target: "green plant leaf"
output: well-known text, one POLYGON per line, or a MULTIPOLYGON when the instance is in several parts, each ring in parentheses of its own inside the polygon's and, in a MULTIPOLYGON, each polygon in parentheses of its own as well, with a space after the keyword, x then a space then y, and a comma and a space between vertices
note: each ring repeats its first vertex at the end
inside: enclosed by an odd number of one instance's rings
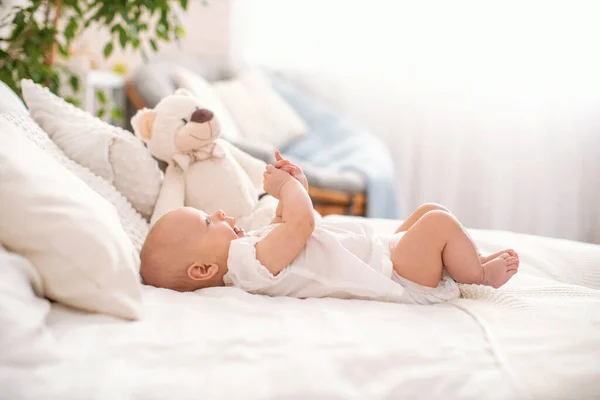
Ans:
POLYGON ((124 111, 120 108, 112 108, 111 113, 111 119, 115 121, 121 122, 124 121, 124 111))
POLYGON ((186 10, 187 10, 188 2, 187 0, 180 0, 180 4, 183 9, 186 10))
POLYGON ((76 18, 75 17, 71 17, 64 31, 64 34, 68 41, 72 40, 75 36, 77 32, 78 27, 78 23, 76 18))
POLYGON ((63 44, 59 43, 57 43, 57 48, 59 53, 62 57, 67 58, 69 57, 69 53, 67 49, 63 44))
POLYGON ((141 47, 140 49, 143 61, 146 63, 149 61, 149 58, 146 51, 144 47, 141 47))
POLYGON ((106 94, 101 90, 96 90, 95 95, 101 105, 105 105, 107 102, 106 94))
POLYGON ((75 75, 71 75, 69 79, 69 84, 74 92, 78 92, 79 90, 80 85, 80 81, 78 77, 75 75))
POLYGON ((26 25, 24 12, 18 12, 15 16, 13 20, 12 24, 14 28, 11 34, 11 39, 15 39, 19 37, 25 28, 26 25))
POLYGON ((53 70, 53 74, 50 77, 50 84, 48 85, 52 91, 54 93, 58 95, 58 90, 60 86, 60 78, 53 70))
POLYGON ((105 110, 106 109, 103 108, 99 109, 96 113, 96 115, 98 118, 102 118, 105 114, 105 110))
POLYGON ((74 0, 72 6, 78 16, 81 17, 83 16, 83 12, 81 8, 78 3, 80 2, 74 0))
POLYGON ((179 25, 175 27, 175 35, 177 38, 181 38, 185 37, 186 33, 185 29, 181 26, 179 25))
POLYGON ((149 41, 152 48, 156 53, 158 51, 158 47, 157 43, 154 39, 150 39, 149 41))
POLYGON ((118 27, 119 33, 119 41, 122 48, 125 49, 128 39, 127 34, 124 28, 120 25, 118 27))
POLYGON ((112 54, 114 47, 112 42, 108 42, 104 47, 103 52, 105 58, 108 58, 112 54))
POLYGON ((155 32, 158 38, 163 40, 168 41, 168 37, 167 28, 160 20, 156 25, 155 32))
POLYGON ((79 106, 80 104, 79 100, 73 97, 68 96, 68 97, 65 98, 65 101, 72 104, 76 106, 79 106))
POLYGON ((106 25, 110 25, 114 19, 115 15, 114 11, 113 13, 109 13, 105 18, 104 24, 106 25))

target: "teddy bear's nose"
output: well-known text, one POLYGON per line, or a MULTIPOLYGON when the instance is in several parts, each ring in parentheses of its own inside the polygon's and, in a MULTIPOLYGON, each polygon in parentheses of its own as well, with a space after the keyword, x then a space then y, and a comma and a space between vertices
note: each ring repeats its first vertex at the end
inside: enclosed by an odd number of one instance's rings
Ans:
POLYGON ((191 117, 191 121, 194 122, 199 123, 203 123, 212 120, 213 116, 213 112, 209 110, 205 109, 196 109, 198 110, 194 111, 191 117))

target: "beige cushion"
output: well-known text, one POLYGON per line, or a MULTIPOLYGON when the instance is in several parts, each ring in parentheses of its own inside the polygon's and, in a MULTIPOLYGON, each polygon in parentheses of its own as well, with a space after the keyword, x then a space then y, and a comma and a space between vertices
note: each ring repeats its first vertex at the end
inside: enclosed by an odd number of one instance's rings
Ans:
POLYGON ((28 114, 20 114, 12 113, 0 115, 0 121, 7 121, 19 128, 20 133, 28 138, 38 147, 60 164, 73 173, 97 193, 110 202, 116 209, 121 221, 122 226, 137 252, 140 251, 149 229, 148 222, 136 211, 128 200, 108 182, 93 173, 88 169, 78 164, 67 157, 64 153, 32 119, 28 114))
POLYGON ((223 137, 229 140, 239 140, 243 137, 236 123, 226 107, 221 101, 219 96, 207 81, 199 75, 183 67, 177 67, 172 73, 172 78, 176 85, 180 88, 186 89, 190 92, 204 104, 212 110, 219 120, 223 137))
POLYGON ((143 143, 133 134, 118 127, 111 125, 68 103, 45 88, 29 80, 22 80, 23 96, 33 118, 68 157, 110 182, 121 192, 144 217, 150 218, 157 199, 162 180, 162 175, 157 164, 143 143))
POLYGON ((42 294, 42 279, 35 267, 27 259, 20 255, 8 252, 4 247, 0 245, 0 349, 0 364, 34 365, 40 362, 58 360, 58 350, 57 343, 47 329, 45 323, 46 318, 50 309, 50 302, 46 299, 37 296, 42 294))
POLYGON ((307 124, 271 86, 270 84, 258 70, 246 70, 238 75, 235 79, 218 82, 213 85, 220 98, 231 114, 245 139, 271 145, 277 148, 283 147, 292 141, 307 134, 308 130, 307 124))
POLYGON ((132 319, 137 318, 141 305, 141 289, 136 267, 139 262, 139 257, 122 227, 116 210, 110 203, 87 186, 84 182, 25 137, 18 127, 3 119, 0 124, 0 239, 8 250, 25 256, 36 267, 42 278, 44 294, 50 299, 80 309, 132 319))

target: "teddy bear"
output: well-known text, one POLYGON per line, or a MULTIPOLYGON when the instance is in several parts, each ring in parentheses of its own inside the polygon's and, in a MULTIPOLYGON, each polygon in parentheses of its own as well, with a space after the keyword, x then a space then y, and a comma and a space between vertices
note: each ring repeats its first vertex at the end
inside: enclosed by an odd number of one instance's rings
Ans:
POLYGON ((275 213, 277 201, 270 196, 261 195, 265 163, 249 155, 228 142, 220 138, 221 126, 217 117, 207 106, 185 89, 178 89, 175 93, 164 98, 152 109, 141 109, 133 116, 131 123, 135 134, 143 140, 154 157, 167 163, 164 178, 150 223, 152 225, 165 213, 178 207, 189 206, 211 213, 221 209, 228 215, 236 218, 236 225, 240 228, 249 231, 269 224, 275 213))

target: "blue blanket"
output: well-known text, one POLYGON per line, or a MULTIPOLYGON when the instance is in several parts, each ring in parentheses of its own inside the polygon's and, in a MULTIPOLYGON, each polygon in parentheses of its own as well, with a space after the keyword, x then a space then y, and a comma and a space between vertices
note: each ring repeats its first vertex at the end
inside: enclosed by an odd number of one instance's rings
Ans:
POLYGON ((308 95, 292 85, 288 80, 274 73, 268 75, 274 88, 305 121, 309 127, 308 135, 295 140, 281 150, 290 155, 307 162, 317 167, 335 168, 341 170, 352 170, 363 174, 366 180, 367 190, 367 217, 390 218, 398 218, 398 205, 393 182, 393 164, 390 154, 381 140, 369 132, 359 129, 328 110, 308 95))

